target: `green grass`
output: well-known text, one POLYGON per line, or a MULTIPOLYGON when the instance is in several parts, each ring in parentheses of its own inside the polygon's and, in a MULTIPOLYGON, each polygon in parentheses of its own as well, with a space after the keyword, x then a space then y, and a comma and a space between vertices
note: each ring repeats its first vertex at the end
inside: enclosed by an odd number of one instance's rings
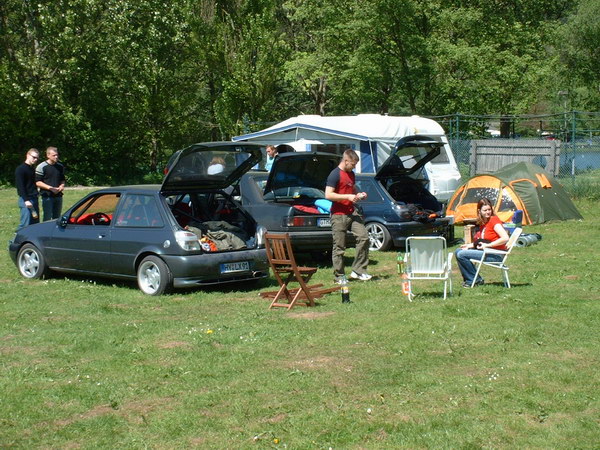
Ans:
POLYGON ((573 177, 564 177, 560 180, 571 196, 578 198, 583 198, 596 201, 600 200, 600 170, 591 170, 584 173, 580 173, 573 177))
MULTIPOLYGON (((597 448, 600 441, 599 348, 600 337, 599 214, 595 201, 576 202, 585 220, 531 226, 525 231, 542 233, 543 240, 533 247, 518 249, 511 256, 513 289, 503 289, 498 272, 485 273, 487 285, 473 290, 462 289, 455 265, 454 296, 443 302, 440 284, 416 284, 417 298, 411 303, 402 296, 394 252, 372 253, 370 270, 376 281, 350 284, 353 305, 341 305, 339 294, 325 296, 313 309, 271 310, 257 292, 275 288, 272 278, 252 287, 181 291, 159 298, 144 296, 133 283, 58 276, 40 282, 21 279, 5 250, 0 268, 0 447, 105 448, 417 448, 597 448)), ((0 190, 0 238, 7 243, 18 221, 15 190, 0 190)), ((331 265, 323 264, 316 277, 327 284, 331 279, 331 265)), ((82 196, 83 191, 68 191, 65 206, 82 196)))

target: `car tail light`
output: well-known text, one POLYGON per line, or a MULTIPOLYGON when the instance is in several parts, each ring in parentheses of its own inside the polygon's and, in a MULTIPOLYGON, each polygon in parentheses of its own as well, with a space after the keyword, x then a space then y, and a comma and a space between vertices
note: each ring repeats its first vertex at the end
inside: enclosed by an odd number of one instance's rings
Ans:
POLYGON ((307 227, 316 225, 316 219, 312 217, 298 216, 290 217, 284 219, 284 226, 289 227, 307 227))
POLYGON ((187 251, 193 251, 200 250, 201 247, 197 235, 191 232, 187 231, 176 231, 175 234, 176 240, 179 246, 183 249, 187 251))
POLYGON ((306 221, 304 217, 292 217, 290 221, 289 226, 297 227, 306 226, 306 221))

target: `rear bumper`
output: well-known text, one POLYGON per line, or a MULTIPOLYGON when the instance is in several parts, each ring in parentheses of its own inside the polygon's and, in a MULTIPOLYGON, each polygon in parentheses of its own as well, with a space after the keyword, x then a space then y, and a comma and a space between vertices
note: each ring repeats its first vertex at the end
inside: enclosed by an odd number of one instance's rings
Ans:
POLYGON ((386 226, 392 238, 395 247, 400 247, 404 246, 406 238, 413 236, 428 236, 432 235, 439 236, 443 236, 449 241, 454 240, 454 227, 451 223, 451 219, 438 219, 432 222, 426 223, 413 221, 409 222, 388 224, 386 226))
POLYGON ((173 274, 173 283, 175 287, 179 287, 220 284, 252 280, 268 277, 269 273, 269 267, 265 249, 255 249, 251 250, 217 253, 211 253, 187 256, 175 256, 161 255, 173 274), (248 262, 248 270, 228 273, 221 273, 221 265, 225 263, 236 263, 238 262, 248 262))
MULTIPOLYGON (((306 231, 302 232, 296 231, 288 231, 293 249, 298 252, 331 250, 333 243, 332 232, 329 228, 328 230, 318 231, 306 231)), ((283 234, 287 232, 271 231, 269 233, 278 234, 283 234)))

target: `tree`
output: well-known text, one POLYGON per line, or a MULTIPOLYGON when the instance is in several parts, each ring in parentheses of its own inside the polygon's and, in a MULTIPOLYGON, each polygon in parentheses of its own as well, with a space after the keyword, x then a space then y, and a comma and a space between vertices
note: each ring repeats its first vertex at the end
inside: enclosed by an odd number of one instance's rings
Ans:
POLYGON ((558 87, 560 92, 569 95, 573 105, 579 105, 580 109, 597 110, 600 106, 600 23, 596 19, 600 14, 600 0, 581 0, 578 7, 569 18, 560 33, 557 48, 562 64, 561 76, 558 87))

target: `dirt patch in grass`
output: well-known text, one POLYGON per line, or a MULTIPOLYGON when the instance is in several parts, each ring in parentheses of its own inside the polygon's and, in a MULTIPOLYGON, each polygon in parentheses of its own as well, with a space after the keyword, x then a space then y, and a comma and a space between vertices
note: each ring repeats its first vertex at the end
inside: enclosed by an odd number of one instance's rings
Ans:
MULTIPOLYGON (((0 346, 0 355, 9 355, 13 354, 30 355, 37 355, 37 350, 31 347, 17 346, 0 346)), ((32 363, 29 360, 28 363, 32 363)))
POLYGON ((328 317, 335 314, 336 313, 332 311, 326 312, 316 312, 308 311, 310 312, 292 313, 288 314, 287 317, 298 319, 317 319, 321 318, 328 317))
POLYGON ((185 348, 190 347, 190 344, 186 342, 180 341, 171 341, 169 342, 161 343, 157 344, 158 348, 163 349, 181 348, 185 348))
POLYGON ((299 360, 284 362, 284 366, 294 370, 309 370, 332 369, 336 371, 349 372, 353 371, 353 364, 348 360, 343 359, 343 358, 327 356, 315 356, 315 357, 299 360))
POLYGON ((74 415, 66 419, 54 421, 54 426, 62 428, 83 420, 93 419, 104 415, 111 414, 117 415, 132 423, 141 423, 146 421, 146 416, 157 410, 173 409, 174 398, 166 397, 168 398, 161 398, 149 399, 145 401, 135 401, 123 403, 122 405, 113 405, 107 404, 103 405, 99 405, 83 413, 74 415))
POLYGON ((281 413, 274 416, 265 420, 267 423, 274 424, 279 423, 287 419, 288 415, 289 414, 283 413, 281 413))

